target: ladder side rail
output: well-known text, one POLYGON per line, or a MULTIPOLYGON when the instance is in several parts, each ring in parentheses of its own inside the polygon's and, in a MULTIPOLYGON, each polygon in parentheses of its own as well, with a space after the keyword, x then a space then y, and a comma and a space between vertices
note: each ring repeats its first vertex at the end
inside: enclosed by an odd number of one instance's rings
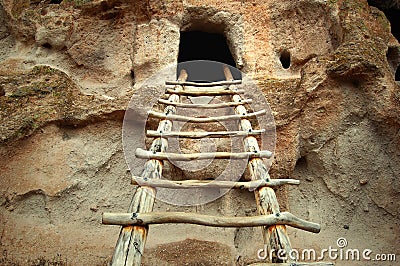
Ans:
MULTIPOLYGON (((288 255, 292 249, 285 225, 263 226, 263 234, 264 242, 267 246, 267 252, 269 253, 273 250, 277 251, 280 250, 285 250, 288 255)), ((270 187, 261 187, 255 190, 255 195, 258 211, 260 215, 279 214, 280 212, 279 204, 274 190, 270 187)), ((252 180, 269 179, 269 172, 261 158, 253 158, 249 160, 248 166, 252 180)), ((251 136, 244 138, 245 150, 251 152, 260 150, 257 139, 251 136)), ((248 119, 242 118, 240 121, 239 126, 241 130, 246 131, 253 130, 251 123, 248 119)), ((243 105, 239 105, 234 108, 236 114, 248 114, 246 109, 243 105)), ((226 80, 234 80, 228 66, 224 65, 224 72, 226 80)), ((240 95, 237 94, 232 96, 232 102, 240 102, 243 100, 240 95)), ((287 261, 280 261, 273 257, 274 262, 295 262, 288 257, 287 261)), ((235 85, 231 85, 231 89, 234 90, 235 85)))
MULTIPOLYGON (((119 236, 110 265, 113 266, 132 266, 130 265, 140 266, 148 231, 148 226, 133 226, 130 225, 122 227, 119 236)), ((154 188, 146 186, 139 186, 136 191, 127 212, 141 212, 139 213, 151 212, 153 208, 156 191, 154 188)), ((145 163, 144 169, 141 175, 142 178, 148 178, 161 179, 163 160, 151 159, 145 163)), ((168 145, 167 139, 161 137, 154 140, 149 150, 155 152, 165 152, 168 145)), ((172 121, 166 119, 159 122, 157 131, 168 132, 172 130, 172 121)), ((164 114, 176 114, 176 107, 173 105, 167 105, 164 110, 164 114)), ((187 74, 185 70, 181 70, 178 81, 183 83, 187 78, 187 74)), ((168 101, 173 102, 179 102, 180 96, 172 93, 169 97, 168 101)), ((182 85, 175 85, 180 87, 182 85)))

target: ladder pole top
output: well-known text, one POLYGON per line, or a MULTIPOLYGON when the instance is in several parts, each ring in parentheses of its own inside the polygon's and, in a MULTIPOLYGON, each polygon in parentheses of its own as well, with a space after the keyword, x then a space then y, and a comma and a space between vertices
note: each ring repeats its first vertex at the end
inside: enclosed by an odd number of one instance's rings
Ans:
POLYGON ((187 80, 188 74, 186 70, 184 69, 183 68, 180 72, 178 79, 178 82, 185 82, 187 80))
POLYGON ((223 67, 224 74, 227 81, 230 81, 234 80, 231 72, 228 65, 224 64, 223 67))

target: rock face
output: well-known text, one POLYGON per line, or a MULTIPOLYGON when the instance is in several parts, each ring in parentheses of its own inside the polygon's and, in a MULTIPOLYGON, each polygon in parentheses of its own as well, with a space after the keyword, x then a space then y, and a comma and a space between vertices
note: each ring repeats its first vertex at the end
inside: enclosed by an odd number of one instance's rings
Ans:
MULTIPOLYGON (((277 138, 274 162, 270 172, 273 178, 293 177, 301 181, 300 186, 278 189, 279 203, 298 216, 322 224, 321 234, 313 235, 294 229, 288 229, 293 247, 298 249, 309 248, 319 250, 336 245, 337 238, 346 237, 349 248, 371 249, 374 253, 399 253, 400 183, 400 85, 394 78, 400 62, 400 44, 391 33, 391 25, 382 11, 363 0, 199 1, 129 1, 107 0, 57 1, 1 0, 0 5, 0 179, 0 231, 1 265, 102 265, 110 261, 120 228, 100 225, 101 212, 125 211, 134 192, 122 149, 121 136, 122 119, 131 96, 142 97, 143 101, 136 106, 140 112, 154 98, 158 98, 157 91, 145 91, 141 87, 144 81, 166 66, 177 63, 181 31, 202 31, 223 34, 238 68, 255 81, 272 108, 277 128, 277 138)), ((143 265, 243 265, 257 261, 257 250, 264 247, 258 228, 218 229, 186 225, 151 226, 143 265)), ((155 210, 174 210, 236 216, 256 215, 253 193, 246 191, 232 191, 224 197, 204 206, 181 208, 156 201, 155 210)), ((366 265, 363 261, 336 260, 336 265, 366 265)), ((381 6, 383 1, 370 1, 382 8, 398 8, 394 0, 391 6, 381 6)), ((143 164, 141 160, 133 171, 138 174, 143 164)), ((178 171, 172 167, 165 173, 178 171)))

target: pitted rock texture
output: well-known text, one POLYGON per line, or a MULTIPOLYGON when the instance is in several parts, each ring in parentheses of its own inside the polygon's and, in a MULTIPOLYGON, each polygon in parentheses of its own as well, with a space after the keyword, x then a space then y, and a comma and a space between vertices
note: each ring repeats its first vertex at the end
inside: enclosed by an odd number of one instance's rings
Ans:
MULTIPOLYGON (((223 34, 238 68, 255 81, 273 110, 277 131, 276 149, 270 175, 275 178, 297 178, 302 182, 299 186, 278 188, 277 193, 282 210, 288 210, 302 218, 320 223, 323 231, 316 235, 288 228, 294 249, 313 248, 319 250, 334 246, 338 237, 346 237, 349 248, 370 249, 375 253, 400 253, 399 211, 400 193, 400 85, 394 78, 400 62, 400 44, 391 33, 392 26, 380 9, 399 8, 397 1, 369 1, 375 6, 369 6, 367 0, 197 1, 168 1, 70 0, 58 1, 0 0, 0 165, 0 265, 105 265, 110 260, 119 232, 118 227, 100 225, 101 212, 121 212, 127 209, 135 189, 130 183, 131 174, 139 174, 144 161, 139 161, 131 171, 127 170, 121 140, 122 120, 132 94, 136 100, 130 107, 135 109, 137 120, 144 119, 149 104, 163 94, 163 88, 142 88, 142 84, 163 68, 177 63, 180 31, 197 30, 223 34)), ((257 261, 257 250, 264 248, 260 228, 223 229, 186 225, 157 225, 150 227, 143 265, 244 265, 257 261)), ((225 196, 204 206, 186 207, 171 206, 157 200, 154 210, 199 212, 217 215, 242 216, 257 214, 253 193, 248 191, 232 191, 225 196)), ((193 176, 166 164, 164 174, 183 179, 193 176)), ((205 179, 221 169, 217 164, 195 177, 205 179)), ((365 265, 365 261, 336 261, 336 265, 365 265)), ((176 74, 172 71, 161 77, 155 77, 155 83, 159 84, 176 74)), ((133 144, 146 143, 141 139, 134 139, 133 144)), ((190 143, 184 143, 188 148, 197 149, 190 143)), ((151 125, 156 125, 157 121, 148 120, 151 125)))

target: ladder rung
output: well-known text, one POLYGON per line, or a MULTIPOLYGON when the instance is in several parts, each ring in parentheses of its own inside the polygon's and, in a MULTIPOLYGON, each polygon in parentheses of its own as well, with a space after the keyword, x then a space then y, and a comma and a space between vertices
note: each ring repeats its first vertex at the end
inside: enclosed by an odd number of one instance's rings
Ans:
POLYGON ((237 159, 260 158, 271 158, 273 152, 269 151, 247 152, 234 153, 226 152, 201 153, 182 154, 176 153, 167 153, 161 152, 153 153, 152 151, 148 151, 140 148, 136 148, 135 155, 137 158, 148 159, 166 160, 179 161, 190 161, 195 160, 218 159, 237 159))
POLYGON ((242 90, 238 90, 220 89, 214 89, 208 90, 194 89, 176 90, 172 89, 168 88, 170 89, 166 89, 166 93, 173 94, 189 96, 212 96, 227 95, 242 94, 246 91, 242 90))
POLYGON ((202 123, 217 122, 231 120, 237 120, 254 117, 265 114, 266 112, 265 110, 261 110, 253 113, 248 113, 241 115, 236 114, 234 115, 230 115, 215 117, 190 117, 178 115, 171 114, 167 115, 166 114, 154 111, 150 110, 152 111, 148 111, 148 115, 155 118, 165 119, 179 121, 185 122, 202 123))
POLYGON ((241 84, 242 82, 242 80, 234 80, 230 81, 226 81, 210 82, 203 83, 186 81, 166 81, 166 85, 176 85, 187 86, 206 87, 218 86, 227 85, 234 85, 241 84))
POLYGON ((152 137, 175 138, 190 138, 195 139, 209 137, 213 138, 236 137, 243 137, 259 135, 263 134, 265 132, 265 128, 261 130, 252 130, 251 132, 243 131, 229 131, 207 132, 184 132, 176 131, 162 132, 151 130, 147 130, 146 132, 146 136, 148 137, 152 137))
POLYGON ((186 108, 194 108, 211 109, 228 107, 232 107, 240 105, 247 104, 252 102, 252 99, 247 99, 243 100, 240 102, 226 102, 211 104, 199 104, 185 103, 171 102, 167 100, 163 99, 159 99, 158 102, 163 104, 177 106, 177 107, 186 108))
POLYGON ((245 227, 268 226, 280 224, 283 225, 287 225, 307 231, 317 233, 320 231, 320 225, 316 223, 310 222, 299 218, 288 212, 284 212, 276 214, 252 216, 250 217, 225 217, 206 215, 196 213, 174 212, 152 212, 148 213, 103 213, 102 218, 102 223, 110 225, 147 225, 154 224, 177 223, 195 224, 200 225, 216 227, 245 227))
POLYGON ((131 180, 131 184, 135 185, 164 188, 179 189, 205 188, 209 188, 246 189, 253 190, 259 187, 263 186, 274 187, 284 185, 286 184, 291 185, 299 185, 301 181, 294 179, 277 179, 259 180, 244 182, 225 181, 213 180, 191 180, 175 181, 163 179, 153 179, 143 178, 138 176, 134 176, 131 180))

